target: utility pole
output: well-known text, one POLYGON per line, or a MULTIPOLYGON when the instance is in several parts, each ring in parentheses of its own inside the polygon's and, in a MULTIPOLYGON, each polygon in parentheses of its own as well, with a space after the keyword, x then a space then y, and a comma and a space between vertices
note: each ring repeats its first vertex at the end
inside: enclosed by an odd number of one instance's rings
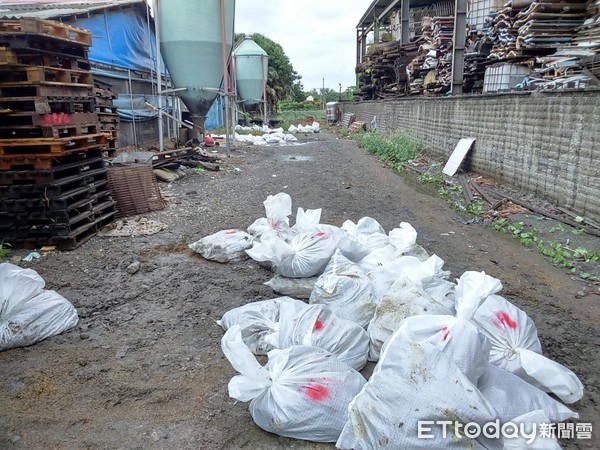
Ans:
POLYGON ((322 82, 323 80, 321 96, 322 98, 322 107, 325 111, 326 106, 325 95, 325 80, 323 76, 322 82))
POLYGON ((160 29, 158 9, 158 0, 154 0, 153 5, 155 25, 156 58, 157 88, 158 112, 158 123, 159 151, 162 152, 164 151, 163 122, 162 107, 162 81, 160 35, 160 29))

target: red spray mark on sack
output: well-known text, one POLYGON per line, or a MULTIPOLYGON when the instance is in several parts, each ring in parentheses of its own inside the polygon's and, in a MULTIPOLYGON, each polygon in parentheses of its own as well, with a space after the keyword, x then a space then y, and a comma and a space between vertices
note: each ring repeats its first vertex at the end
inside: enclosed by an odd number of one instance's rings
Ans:
POLYGON ((231 230, 224 233, 227 235, 236 234, 237 232, 237 230, 231 230))
POLYGON ((322 331, 324 327, 324 325, 322 321, 318 320, 316 320, 314 326, 314 330, 317 331, 322 331))
POLYGON ((319 238, 324 236, 327 234, 324 232, 319 232, 314 235, 315 238, 319 238))
POLYGON ((281 224, 278 222, 271 222, 270 225, 271 229, 275 231, 280 231, 281 227, 281 224))
POLYGON ((517 322, 513 320, 507 312, 503 311, 497 311, 495 315, 497 319, 493 319, 492 322, 497 328, 502 329, 508 327, 512 329, 517 329, 517 322))
POLYGON ((304 393, 306 397, 314 401, 320 401, 324 400, 330 396, 329 391, 326 386, 319 384, 314 383, 306 386, 302 386, 301 389, 304 393))
POLYGON ((442 336, 444 341, 446 341, 450 333, 449 327, 445 326, 440 330, 443 332, 443 336, 442 336))

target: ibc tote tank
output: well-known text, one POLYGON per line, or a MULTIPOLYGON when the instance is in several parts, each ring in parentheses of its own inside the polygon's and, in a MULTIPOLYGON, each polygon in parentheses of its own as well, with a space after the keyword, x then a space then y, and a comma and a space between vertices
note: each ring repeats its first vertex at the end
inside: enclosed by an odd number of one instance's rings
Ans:
POLYGON ((261 103, 268 73, 268 57, 266 51, 261 48, 257 43, 247 36, 236 48, 233 53, 235 64, 235 74, 238 93, 242 103, 250 109, 257 104, 261 103))
MULTIPOLYGON (((223 78, 221 12, 221 0, 158 0, 158 13, 160 32, 161 53, 175 88, 188 88, 178 93, 192 115, 195 123, 203 128, 206 115, 216 97, 223 78)), ((233 29, 235 0, 224 0, 224 13, 226 45, 226 57, 230 54, 233 41, 233 29)))

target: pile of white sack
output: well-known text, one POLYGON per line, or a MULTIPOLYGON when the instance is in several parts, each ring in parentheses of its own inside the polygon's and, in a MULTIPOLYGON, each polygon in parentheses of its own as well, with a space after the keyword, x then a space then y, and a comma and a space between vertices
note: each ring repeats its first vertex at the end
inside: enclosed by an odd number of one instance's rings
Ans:
POLYGON ((236 125, 235 130, 235 140, 241 142, 253 145, 270 145, 274 144, 281 145, 285 145, 289 143, 293 143, 299 140, 293 135, 299 133, 311 134, 320 132, 320 126, 318 122, 313 122, 312 125, 291 125, 286 132, 281 128, 272 129, 265 125, 261 126, 257 125, 249 126, 244 126, 236 125), (238 131, 243 131, 253 133, 251 134, 239 134, 238 131))
POLYGON ((0 268, 0 351, 17 347, 28 346, 47 338, 61 333, 75 326, 79 320, 76 310, 70 302, 54 291, 44 289, 45 281, 33 269, 25 269, 9 263, 1 263, 0 268))
POLYGON ((294 225, 290 225, 292 204, 290 196, 282 192, 264 200, 266 217, 258 219, 245 230, 224 230, 189 246, 205 257, 223 262, 239 260, 246 254, 275 273, 267 284, 284 297, 252 302, 227 312, 218 322, 226 332, 222 340, 222 351, 239 374, 229 382, 229 396, 242 401, 250 401, 250 413, 258 426, 277 435, 319 442, 334 442, 341 449, 416 448, 560 449, 555 437, 537 438, 533 444, 522 436, 472 437, 432 428, 433 439, 417 438, 418 421, 450 421, 461 424, 511 423, 530 431, 535 424, 560 422, 579 416, 562 404, 579 401, 584 388, 574 372, 543 356, 535 325, 526 313, 498 294, 502 282, 482 272, 467 271, 455 282, 448 280, 450 273, 443 270, 444 261, 418 246, 416 229, 404 222, 387 233, 374 218, 364 217, 355 223, 349 220, 339 227, 320 223, 321 210, 298 209, 294 225), (359 372, 368 361, 378 362, 368 382, 359 372), (253 355, 267 355, 268 361, 263 367, 253 355))

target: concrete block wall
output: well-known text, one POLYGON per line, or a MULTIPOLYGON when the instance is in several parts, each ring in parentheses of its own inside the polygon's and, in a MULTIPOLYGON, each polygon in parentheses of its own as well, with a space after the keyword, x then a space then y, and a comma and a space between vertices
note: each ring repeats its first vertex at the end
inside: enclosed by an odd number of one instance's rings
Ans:
POLYGON ((378 128, 384 132, 404 131, 420 141, 429 149, 446 160, 461 137, 473 137, 477 139, 469 159, 470 169, 516 187, 561 206, 569 208, 600 222, 600 90, 574 92, 543 92, 438 98, 406 98, 390 101, 376 101, 341 104, 342 111, 356 114, 357 120, 369 122, 376 116, 378 128))

